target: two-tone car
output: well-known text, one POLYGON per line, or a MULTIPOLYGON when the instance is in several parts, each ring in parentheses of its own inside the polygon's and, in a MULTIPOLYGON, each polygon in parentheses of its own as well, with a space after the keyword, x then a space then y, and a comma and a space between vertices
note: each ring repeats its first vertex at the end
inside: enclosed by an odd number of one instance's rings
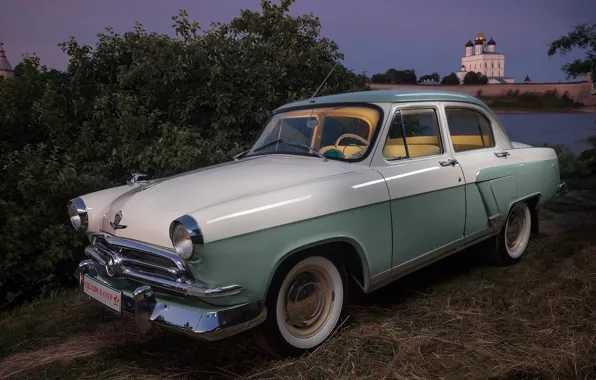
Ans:
POLYGON ((557 155, 553 149, 512 142, 493 112, 481 100, 458 92, 410 91, 368 91, 325 96, 287 104, 274 110, 251 148, 228 162, 164 178, 150 180, 138 174, 126 184, 84 195, 70 201, 67 208, 74 228, 86 233, 90 243, 84 250, 88 257, 75 272, 82 292, 116 313, 133 314, 141 327, 161 326, 208 341, 222 339, 251 328, 264 346, 282 355, 298 355, 323 343, 341 323, 350 287, 358 287, 367 294, 411 272, 472 245, 485 241, 490 249, 481 251, 496 263, 506 265, 519 261, 538 225, 537 208, 567 188, 560 179, 557 155))

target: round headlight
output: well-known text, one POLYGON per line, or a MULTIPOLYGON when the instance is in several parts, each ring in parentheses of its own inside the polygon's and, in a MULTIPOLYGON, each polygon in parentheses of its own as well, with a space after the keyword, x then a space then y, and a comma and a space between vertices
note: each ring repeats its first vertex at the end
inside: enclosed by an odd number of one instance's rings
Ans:
POLYGON ((170 232, 170 237, 174 248, 179 256, 184 260, 197 259, 202 255, 204 243, 202 234, 196 221, 191 216, 186 215, 177 219, 171 223, 170 232))
POLYGON ((85 203, 79 197, 68 202, 67 209, 72 226, 76 230, 81 230, 86 231, 88 224, 88 220, 87 209, 85 203))
POLYGON ((182 259, 187 260, 191 258, 193 253, 193 245, 190 234, 186 228, 182 224, 178 223, 174 227, 172 231, 172 242, 175 249, 178 254, 182 259))
POLYGON ((71 223, 74 229, 78 230, 80 228, 81 224, 81 219, 78 213, 78 211, 75 205, 71 203, 70 203, 68 207, 68 210, 70 218, 71 223))

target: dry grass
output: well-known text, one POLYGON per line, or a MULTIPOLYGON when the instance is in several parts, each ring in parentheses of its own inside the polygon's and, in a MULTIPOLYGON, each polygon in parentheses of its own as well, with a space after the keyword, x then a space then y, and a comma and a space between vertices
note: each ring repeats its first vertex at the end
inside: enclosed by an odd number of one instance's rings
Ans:
POLYGON ((122 321, 118 320, 101 324, 94 332, 78 334, 67 338, 64 342, 44 348, 18 352, 0 360, 0 379, 5 379, 18 374, 36 369, 40 367, 58 362, 64 363, 68 363, 74 359, 87 357, 98 354, 100 351, 114 347, 123 341, 132 342, 142 337, 136 332, 130 321, 122 321))
MULTIPOLYGON (((142 336, 129 319, 117 319, 107 312, 98 321, 89 317, 97 314, 84 311, 77 317, 65 312, 65 306, 37 304, 24 313, 26 319, 47 312, 46 320, 66 321, 62 334, 54 328, 55 342, 38 349, 35 344, 15 346, 15 338, 19 332, 23 341, 28 341, 42 330, 32 328, 12 333, 10 350, 2 345, 6 343, 0 336, 0 352, 12 354, 0 360, 0 377, 13 372, 13 378, 86 379, 235 378, 258 379, 504 379, 596 379, 596 220, 593 207, 594 193, 579 193, 541 213, 541 236, 533 240, 526 256, 518 265, 504 268, 487 267, 482 260, 482 247, 464 252, 435 264, 372 294, 358 296, 349 307, 351 317, 336 336, 313 352, 299 358, 288 360, 272 360, 256 350, 246 335, 208 344, 158 331, 142 336), (92 324, 85 333, 80 333, 79 326, 85 323, 92 324), (67 334, 73 325, 79 335, 67 334), (105 335, 103 329, 111 329, 112 335, 105 335)), ((3 331, 23 324, 23 313, 0 319, 3 331)))

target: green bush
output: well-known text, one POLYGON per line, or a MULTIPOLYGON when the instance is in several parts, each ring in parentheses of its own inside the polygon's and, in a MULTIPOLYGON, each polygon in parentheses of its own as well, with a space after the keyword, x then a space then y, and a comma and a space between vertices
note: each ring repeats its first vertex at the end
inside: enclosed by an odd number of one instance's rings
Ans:
MULTIPOLYGON (((214 22, 207 31, 189 20, 184 10, 174 17, 175 36, 147 32, 138 23, 131 32, 120 35, 110 29, 99 35, 95 48, 79 44, 74 38, 60 46, 70 59, 66 71, 47 70, 36 57, 25 58, 19 78, 0 81, 0 290, 0 297, 27 289, 36 289, 49 276, 69 280, 80 256, 84 237, 72 231, 67 219, 65 205, 67 200, 78 195, 124 183, 133 172, 140 171, 156 176, 164 176, 227 160, 247 147, 272 109, 286 102, 311 96, 342 55, 334 42, 320 36, 320 22, 314 15, 290 16, 288 12, 293 0, 282 0, 279 6, 263 0, 261 12, 245 10, 228 24, 214 22)), ((325 94, 367 89, 365 74, 355 74, 339 63, 319 94, 325 94)))

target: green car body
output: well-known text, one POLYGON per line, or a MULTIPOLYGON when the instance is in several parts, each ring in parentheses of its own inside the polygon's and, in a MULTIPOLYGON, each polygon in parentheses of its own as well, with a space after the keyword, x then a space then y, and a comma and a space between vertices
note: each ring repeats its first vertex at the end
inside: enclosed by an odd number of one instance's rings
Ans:
POLYGON ((555 150, 511 142, 493 112, 482 101, 464 94, 432 91, 371 91, 322 97, 284 105, 273 112, 272 120, 264 129, 263 139, 233 161, 164 179, 142 181, 81 196, 69 204, 73 224, 86 231, 92 244, 85 250, 90 259, 82 262, 76 274, 84 293, 105 303, 85 289, 86 281, 102 284, 122 300, 122 306, 110 308, 118 313, 129 312, 135 315, 140 325, 161 325, 208 340, 220 339, 257 326, 267 320, 267 300, 285 263, 306 252, 330 253, 366 294, 400 277, 469 246, 501 234, 514 204, 528 204, 535 225, 535 210, 564 189, 555 150), (286 141, 277 142, 266 136, 282 136, 282 127, 288 136, 310 136, 301 141, 311 149, 290 148, 286 141), (188 239, 176 247, 177 226, 188 239), (189 259, 184 258, 184 243, 192 242, 189 259), (272 151, 258 151, 264 143, 272 144, 272 151), (325 137, 334 127, 342 135, 325 137), (355 139, 354 144, 339 144, 344 139, 355 139), (151 255, 151 263, 142 262, 151 255))

